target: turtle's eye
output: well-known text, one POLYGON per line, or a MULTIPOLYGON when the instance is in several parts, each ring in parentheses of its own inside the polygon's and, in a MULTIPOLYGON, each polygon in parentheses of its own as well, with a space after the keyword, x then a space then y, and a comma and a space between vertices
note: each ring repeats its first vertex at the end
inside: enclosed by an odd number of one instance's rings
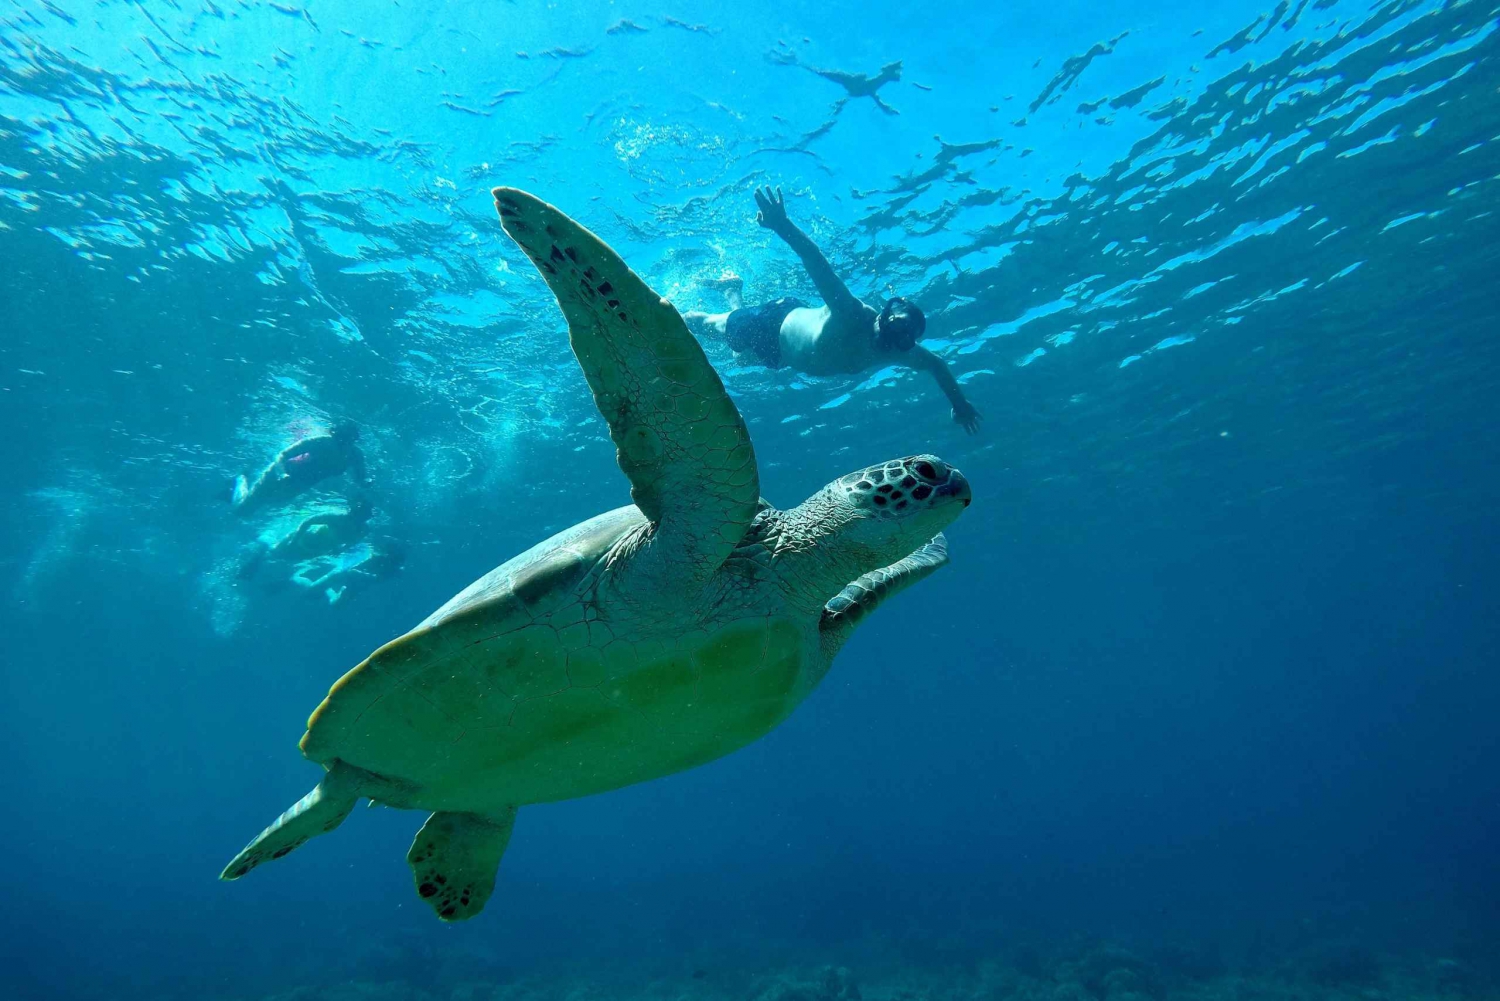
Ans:
POLYGON ((935 482, 938 480, 938 475, 934 466, 929 462, 924 459, 913 464, 913 469, 919 476, 928 481, 935 482))

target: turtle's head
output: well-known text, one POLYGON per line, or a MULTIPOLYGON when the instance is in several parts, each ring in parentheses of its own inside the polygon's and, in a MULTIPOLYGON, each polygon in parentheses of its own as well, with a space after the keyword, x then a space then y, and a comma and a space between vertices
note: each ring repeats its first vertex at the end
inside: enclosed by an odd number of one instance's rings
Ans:
POLYGON ((934 456, 923 454, 889 461, 844 475, 783 516, 787 528, 785 540, 778 549, 778 560, 785 560, 784 578, 796 582, 793 589, 821 608, 822 602, 862 574, 886 567, 910 555, 943 531, 971 502, 971 489, 963 474, 934 456))
POLYGON ((971 503, 971 488, 963 473, 932 455, 924 454, 889 461, 845 475, 824 490, 845 508, 845 520, 837 534, 851 546, 868 550, 875 564, 867 569, 876 569, 911 553, 947 527, 971 503))

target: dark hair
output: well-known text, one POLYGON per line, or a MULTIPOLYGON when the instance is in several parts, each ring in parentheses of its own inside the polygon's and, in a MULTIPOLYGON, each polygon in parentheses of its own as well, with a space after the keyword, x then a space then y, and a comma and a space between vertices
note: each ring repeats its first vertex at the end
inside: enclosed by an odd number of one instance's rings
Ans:
POLYGON ((915 304, 900 296, 888 300, 880 313, 877 323, 877 343, 886 348, 902 351, 910 350, 920 338, 925 329, 925 315, 915 304))

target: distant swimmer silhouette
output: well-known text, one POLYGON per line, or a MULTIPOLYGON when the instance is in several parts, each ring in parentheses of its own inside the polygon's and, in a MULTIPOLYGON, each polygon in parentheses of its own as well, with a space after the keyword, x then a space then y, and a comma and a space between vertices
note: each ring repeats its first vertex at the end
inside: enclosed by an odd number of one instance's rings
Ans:
POLYGON ((363 456, 357 445, 358 427, 351 422, 344 420, 327 433, 308 436, 283 449, 272 462, 251 481, 244 475, 237 477, 233 488, 232 505, 237 514, 246 515, 270 505, 285 503, 313 485, 329 477, 348 472, 355 482, 362 485, 366 477, 363 456))
POLYGON ((737 279, 721 279, 731 311, 718 314, 690 311, 682 315, 697 337, 723 340, 739 356, 772 368, 788 367, 813 376, 860 373, 880 364, 899 364, 931 373, 951 404, 953 420, 970 433, 977 431, 982 416, 966 398, 944 360, 916 343, 925 329, 925 316, 916 305, 903 297, 890 298, 879 312, 853 296, 809 237, 788 219, 780 191, 767 188, 755 192, 759 224, 777 234, 795 251, 826 303, 814 307, 791 296, 745 309, 739 299, 737 279))
POLYGON ((900 112, 888 104, 879 96, 879 90, 887 84, 900 81, 902 77, 902 61, 898 60, 883 66, 877 75, 821 68, 802 61, 795 52, 782 43, 765 55, 770 61, 783 65, 799 66, 820 77, 843 87, 848 96, 840 99, 835 108, 836 115, 845 102, 853 98, 869 97, 881 110, 890 115, 896 115, 900 112))
POLYGON ((819 68, 803 64, 806 69, 823 78, 840 85, 845 89, 851 98, 868 97, 884 112, 893 116, 900 113, 880 98, 878 92, 883 85, 901 80, 902 61, 898 61, 883 66, 878 75, 872 76, 865 74, 819 68))
POLYGON ((239 575, 242 579, 254 576, 268 563, 287 565, 328 555, 353 545, 366 534, 373 509, 365 498, 355 498, 342 508, 324 508, 306 516, 291 531, 269 542, 263 537, 254 542, 241 565, 239 575))
POLYGON ((329 604, 335 604, 349 594, 363 589, 369 585, 401 572, 404 566, 404 550, 394 539, 385 539, 375 543, 363 542, 337 553, 322 555, 299 564, 289 579, 293 584, 322 594, 329 604))

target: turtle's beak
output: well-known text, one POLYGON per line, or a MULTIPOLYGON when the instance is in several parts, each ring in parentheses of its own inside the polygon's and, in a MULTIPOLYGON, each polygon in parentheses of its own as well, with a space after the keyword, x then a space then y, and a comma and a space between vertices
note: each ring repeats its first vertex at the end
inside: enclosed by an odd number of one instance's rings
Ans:
POLYGON ((972 496, 970 483, 960 470, 931 455, 921 455, 904 460, 907 468, 931 488, 934 501, 941 498, 957 500, 965 507, 969 506, 972 496))
POLYGON ((972 500, 972 492, 968 479, 955 467, 949 467, 950 477, 945 483, 937 487, 934 492, 937 496, 951 497, 959 501, 964 507, 968 507, 972 500))

